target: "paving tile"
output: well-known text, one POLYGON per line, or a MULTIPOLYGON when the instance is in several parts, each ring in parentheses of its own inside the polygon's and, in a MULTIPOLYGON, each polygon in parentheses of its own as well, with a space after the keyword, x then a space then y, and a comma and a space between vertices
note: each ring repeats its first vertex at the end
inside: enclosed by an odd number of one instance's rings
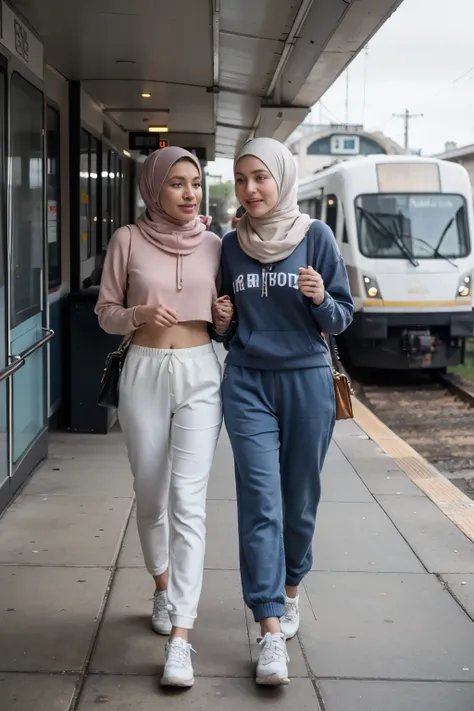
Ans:
POLYGON ((441 577, 447 584, 449 588, 470 616, 474 619, 474 574, 448 574, 441 577))
POLYGON ((351 464, 361 479, 365 484, 371 493, 375 495, 379 494, 384 495, 425 497, 424 492, 412 482, 409 478, 396 464, 389 456, 381 452, 379 455, 370 457, 351 457, 351 464))
POLYGON ((424 572, 424 568, 383 511, 376 503, 327 503, 320 503, 313 545, 314 558, 312 570, 408 572, 424 572))
POLYGON ((323 469, 321 477, 322 489, 322 501, 365 502, 373 502, 374 500, 371 494, 363 482, 349 462, 336 445, 333 443, 330 448, 323 469))
POLYGON ((116 499, 88 496, 61 497, 59 504, 58 497, 35 497, 22 495, 11 506, 1 520, 2 534, 0 538, 0 563, 7 563, 39 565, 50 565, 109 566, 114 562, 120 540, 129 515, 131 500, 126 498, 116 499))
MULTIPOLYGON (((218 569, 239 570, 239 560, 237 536, 237 521, 236 504, 232 501, 207 501, 207 527, 205 568, 218 569)), ((143 567, 144 563, 136 523, 136 514, 133 512, 126 532, 123 547, 118 560, 118 566, 122 568, 131 567, 143 567)))
POLYGON ((474 545, 428 498, 416 499, 409 497, 399 497, 377 496, 377 500, 383 508, 420 559, 430 572, 441 573, 474 573, 474 545))
POLYGON ((359 681, 337 680, 339 681, 320 681, 320 687, 327 711, 471 711, 474 707, 474 684, 414 682, 359 681))
POLYGON ((162 709, 169 711, 239 711, 257 711, 264 708, 273 711, 321 711, 310 679, 292 679, 290 686, 273 689, 257 687, 252 679, 212 678, 198 678, 193 689, 184 691, 160 689, 158 677, 140 677, 88 676, 77 711, 95 711, 102 704, 114 711, 158 711, 162 709))
POLYGON ((109 571, 95 568, 56 568, 17 566, 2 566, 0 570, 0 671, 38 671, 55 672, 80 670, 88 653, 110 577, 109 571))
POLYGON ((474 681, 474 667, 472 660, 474 624, 434 575, 425 574, 311 573, 305 578, 305 585, 316 620, 306 616, 301 626, 301 637, 312 671, 319 677, 342 678, 474 681))
POLYGON ((69 460, 48 458, 27 484, 22 495, 39 495, 43 496, 62 495, 74 495, 87 496, 92 494, 99 497, 122 497, 131 498, 133 494, 132 477, 128 461, 118 462, 104 462, 100 463, 79 459, 69 460))
POLYGON ((51 435, 49 441, 49 455, 55 458, 68 459, 81 459, 85 461, 105 462, 112 461, 122 461, 127 460, 127 453, 122 434, 119 432, 111 432, 106 435, 74 434, 75 435, 63 432, 56 432, 51 435))
MULTIPOLYGON (((165 638, 157 636, 150 628, 153 587, 152 579, 145 571, 136 569, 122 569, 117 573, 100 630, 97 644, 91 663, 91 669, 97 673, 140 674, 155 674, 163 667, 165 638)), ((250 660, 249 644, 243 603, 240 588, 240 577, 236 571, 206 571, 197 622, 190 639, 198 653, 193 659, 196 674, 218 676, 251 676, 253 672, 250 660)))
POLYGON ((0 709, 7 711, 68 711, 78 678, 70 675, 20 674, 6 674, 0 673, 0 709))
POLYGON ((207 501, 207 531, 205 565, 206 568, 234 570, 240 570, 239 557, 237 523, 237 507, 235 502, 225 501, 207 501))
POLYGON ((208 489, 208 499, 236 500, 234 468, 231 448, 227 433, 223 426, 217 447, 210 478, 208 489))

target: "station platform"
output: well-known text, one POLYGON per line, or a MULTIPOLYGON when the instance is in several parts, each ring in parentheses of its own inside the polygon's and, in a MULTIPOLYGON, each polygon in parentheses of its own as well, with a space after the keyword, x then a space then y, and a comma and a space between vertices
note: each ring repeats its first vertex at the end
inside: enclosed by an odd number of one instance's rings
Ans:
POLYGON ((323 473, 323 494, 314 542, 314 565, 301 590, 301 631, 289 644, 291 685, 281 689, 261 689, 253 682, 258 630, 243 605, 240 586, 232 457, 226 432, 222 431, 209 488, 206 569, 198 621, 192 637, 196 682, 193 690, 162 690, 159 685, 165 640, 150 631, 153 584, 143 567, 136 528, 131 481, 125 447, 118 431, 105 436, 52 434, 49 457, 0 520, 0 711, 91 711, 102 708, 112 711, 188 711, 243 711, 269 708, 279 711, 473 711, 474 703, 474 505, 356 401, 355 420, 338 423, 323 473))

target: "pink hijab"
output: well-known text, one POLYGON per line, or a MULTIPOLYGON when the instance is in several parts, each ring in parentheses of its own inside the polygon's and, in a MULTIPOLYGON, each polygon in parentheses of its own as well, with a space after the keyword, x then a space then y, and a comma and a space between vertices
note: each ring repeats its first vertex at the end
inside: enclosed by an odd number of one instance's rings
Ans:
POLYGON ((145 238, 164 251, 177 255, 177 269, 176 274, 178 291, 182 289, 183 281, 183 269, 182 260, 183 256, 191 254, 202 243, 206 226, 199 217, 190 222, 184 222, 171 217, 165 213, 160 204, 159 198, 161 190, 170 170, 176 162, 185 158, 193 162, 201 175, 200 163, 194 155, 180 147, 168 147, 152 153, 145 161, 139 184, 139 188, 146 207, 146 213, 139 218, 137 225, 145 238))

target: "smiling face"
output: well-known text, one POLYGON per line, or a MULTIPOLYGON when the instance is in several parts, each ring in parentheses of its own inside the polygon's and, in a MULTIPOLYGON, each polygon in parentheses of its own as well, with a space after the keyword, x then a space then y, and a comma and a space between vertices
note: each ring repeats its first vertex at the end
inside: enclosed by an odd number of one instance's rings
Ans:
POLYGON ((277 183, 264 163, 254 156, 247 155, 241 158, 237 163, 235 170, 235 194, 241 204, 250 216, 256 218, 263 217, 271 211, 277 205, 279 197, 279 191, 277 183))
POLYGON ((175 163, 171 168, 160 192, 159 199, 162 210, 169 216, 183 222, 190 222, 196 219, 202 199, 202 194, 201 177, 197 167, 191 160, 183 159, 175 163))

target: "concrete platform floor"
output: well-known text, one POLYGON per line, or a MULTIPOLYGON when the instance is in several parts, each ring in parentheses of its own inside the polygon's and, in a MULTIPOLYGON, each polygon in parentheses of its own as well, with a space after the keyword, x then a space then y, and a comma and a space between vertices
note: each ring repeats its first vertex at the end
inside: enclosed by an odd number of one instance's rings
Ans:
POLYGON ((280 711, 474 711, 474 545, 353 421, 338 423, 324 471, 323 493, 314 545, 314 565, 301 591, 302 625, 299 637, 289 643, 291 683, 286 689, 259 689, 253 682, 257 629, 243 605, 239 580, 235 497, 231 453, 226 433, 222 432, 209 489, 208 528, 205 580, 198 622, 194 633, 196 686, 187 692, 161 690, 158 683, 162 667, 164 641, 150 630, 149 619, 153 586, 143 567, 138 541, 128 462, 120 433, 103 436, 52 434, 49 458, 0 520, 0 711, 92 711, 100 707, 114 711, 188 711, 243 711, 269 708, 280 711))

